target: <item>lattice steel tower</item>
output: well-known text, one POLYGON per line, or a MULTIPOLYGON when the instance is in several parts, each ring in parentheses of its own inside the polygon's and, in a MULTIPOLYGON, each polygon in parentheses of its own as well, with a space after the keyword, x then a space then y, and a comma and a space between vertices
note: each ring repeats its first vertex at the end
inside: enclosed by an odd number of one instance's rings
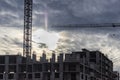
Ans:
POLYGON ((24 36, 23 49, 23 56, 27 57, 31 57, 31 53, 32 43, 32 8, 33 0, 24 0, 24 36))

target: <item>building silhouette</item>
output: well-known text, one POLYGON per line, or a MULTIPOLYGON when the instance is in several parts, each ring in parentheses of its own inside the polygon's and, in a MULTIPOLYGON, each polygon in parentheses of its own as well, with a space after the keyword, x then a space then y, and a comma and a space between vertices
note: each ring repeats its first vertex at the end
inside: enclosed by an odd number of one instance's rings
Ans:
POLYGON ((60 54, 56 59, 56 56, 53 52, 52 57, 53 58, 49 59, 50 60, 46 59, 46 55, 44 52, 43 54, 40 58, 40 60, 36 60, 36 56, 37 55, 33 54, 31 59, 30 57, 29 59, 26 66, 26 57, 24 57, 20 55, 0 55, 0 80, 26 80, 27 77, 27 80, 119 80, 119 76, 118 72, 114 71, 113 70, 113 62, 110 60, 103 54, 99 51, 91 51, 84 49, 82 51, 72 52, 73 53, 60 54))

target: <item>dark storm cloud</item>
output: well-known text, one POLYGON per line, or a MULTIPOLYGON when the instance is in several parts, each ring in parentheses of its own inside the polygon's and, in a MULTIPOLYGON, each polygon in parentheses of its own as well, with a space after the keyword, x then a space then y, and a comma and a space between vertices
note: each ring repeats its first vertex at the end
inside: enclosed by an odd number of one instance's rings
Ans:
POLYGON ((52 24, 69 24, 73 23, 72 24, 91 23, 104 23, 119 22, 120 16, 119 18, 119 13, 120 11, 118 7, 120 3, 119 0, 73 0, 75 1, 71 0, 65 0, 67 1, 59 0, 46 0, 44 1, 48 6, 48 7, 52 9, 61 11, 61 14, 55 14, 53 18, 53 16, 51 13, 50 17, 51 18, 49 18, 52 24))
MULTIPOLYGON (((39 16, 35 14, 36 10, 39 14, 39 12, 44 12, 46 10, 48 11, 49 25, 51 26, 56 24, 60 25, 61 24, 79 24, 98 23, 103 23, 120 22, 119 12, 120 13, 119 7, 120 1, 118 0, 73 0, 75 1, 71 0, 33 0, 34 3, 33 8, 33 16, 37 17, 35 18, 33 20, 33 26, 43 26, 44 24, 44 18, 42 17, 38 17, 39 16), (45 6, 46 4, 46 8, 45 6), (57 14, 56 12, 57 10, 57 14)), ((1 19, 0 21, 1 25, 10 26, 15 26, 15 24, 19 27, 21 26, 22 28, 23 23, 24 7, 24 0, 0 0, 0 11, 1 11, 0 15, 1 19), (4 13, 9 13, 7 14, 1 15, 2 11, 4 13), (17 19, 18 23, 14 22, 15 19, 16 21, 17 19), (19 24, 19 19, 22 22, 20 23, 19 24), (10 22, 12 23, 16 23, 14 24, 10 24, 10 22), (17 15, 17 17, 15 16, 12 15, 17 15)), ((43 15, 38 15, 41 16, 43 15)))
POLYGON ((23 20, 23 15, 22 17, 23 13, 23 0, 0 0, 0 19, 1 17, 0 21, 0 25, 6 27, 20 27, 21 25, 21 20, 23 20))
MULTIPOLYGON (((43 12, 45 12, 47 9, 48 14, 49 26, 55 25, 77 24, 81 24, 98 23, 109 23, 114 22, 116 23, 120 21, 119 12, 120 12, 119 7, 120 1, 118 0, 73 0, 75 1, 71 0, 33 0, 34 3, 33 8, 33 26, 39 27, 44 26, 44 15, 40 13, 43 12)), ((24 0, 0 0, 0 12, 1 10, 0 17, 0 25, 2 26, 19 27, 23 27, 24 9, 24 0)), ((106 33, 109 31, 114 31, 114 30, 118 31, 118 29, 109 29, 103 28, 105 29, 96 30, 98 29, 86 29, 82 31, 91 32, 97 33, 101 32, 102 33, 106 33)), ((116 40, 116 37, 115 38, 116 40)))

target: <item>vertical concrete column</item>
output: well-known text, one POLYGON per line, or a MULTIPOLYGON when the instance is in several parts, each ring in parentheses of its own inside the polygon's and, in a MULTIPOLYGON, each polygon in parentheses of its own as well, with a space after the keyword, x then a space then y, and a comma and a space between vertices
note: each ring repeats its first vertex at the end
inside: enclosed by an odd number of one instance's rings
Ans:
POLYGON ((63 54, 60 54, 59 59, 59 66, 60 76, 60 80, 63 80, 63 54))
POLYGON ((70 72, 67 76, 67 79, 70 80, 71 80, 71 74, 70 72))
POLYGON ((79 72, 80 72, 80 64, 78 64, 80 63, 76 64, 76 71, 79 72))
POLYGON ((90 56, 90 53, 88 52, 86 52, 86 59, 88 66, 90 64, 89 60, 90 56))
POLYGON ((51 80, 55 80, 55 70, 54 66, 55 60, 55 54, 53 52, 52 57, 50 64, 51 62, 51 78, 50 76, 51 80))
POLYGON ((34 70, 33 67, 34 69, 33 64, 34 62, 32 62, 32 80, 35 80, 34 71, 34 70))
POLYGON ((80 75, 79 77, 80 73, 79 73, 77 74, 76 75, 76 80, 80 80, 80 75))
POLYGON ((40 75, 40 77, 41 75, 40 80, 43 80, 43 72, 41 72, 40 75))
POLYGON ((41 80, 45 80, 45 76, 44 78, 45 74, 44 76, 44 69, 45 71, 44 67, 45 69, 44 62, 42 62, 42 69, 41 76, 41 80))
POLYGON ((35 75, 34 74, 36 73, 32 72, 32 80, 35 80, 35 75))
POLYGON ((76 61, 80 62, 78 61, 80 61, 80 57, 79 54, 76 54, 76 61))
POLYGON ((83 68, 83 77, 85 80, 85 57, 83 57, 83 65, 84 63, 83 68))
POLYGON ((103 79, 102 74, 102 59, 103 57, 101 53, 100 52, 101 59, 100 57, 101 63, 100 62, 101 71, 100 69, 101 75, 101 80, 103 79))
POLYGON ((6 77, 5 73, 4 72, 3 75, 3 80, 6 80, 5 76, 6 77))
POLYGON ((15 74, 14 72, 14 79, 16 80, 17 78, 16 79, 17 75, 16 72, 15 74))
POLYGON ((44 73, 45 69, 43 68, 45 68, 44 64, 46 61, 46 55, 44 51, 41 57, 40 56, 40 61, 42 65, 42 69, 41 76, 41 80, 45 80, 45 78, 44 75, 45 77, 44 73))
POLYGON ((51 80, 55 80, 55 74, 52 70, 51 76, 51 80))
POLYGON ((69 65, 71 64, 66 64, 65 67, 65 71, 69 71, 69 65))
POLYGON ((96 63, 99 64, 100 56, 99 58, 99 54, 100 53, 96 52, 96 63))
POLYGON ((8 78, 8 72, 9 66, 8 68, 9 60, 9 56, 7 54, 5 57, 5 70, 4 74, 5 76, 5 80, 9 79, 8 78))
POLYGON ((81 71, 79 74, 79 80, 81 80, 81 71))
POLYGON ((33 62, 37 61, 36 60, 36 53, 34 51, 32 55, 33 62))
POLYGON ((79 72, 78 74, 77 72, 76 79, 76 80, 80 80, 80 75, 79 77, 80 74, 80 64, 78 64, 80 63, 76 64, 76 69, 77 67, 76 71, 79 72))
POLYGON ((18 80, 19 67, 20 61, 20 56, 18 55, 16 59, 17 59, 16 62, 16 80, 18 80))

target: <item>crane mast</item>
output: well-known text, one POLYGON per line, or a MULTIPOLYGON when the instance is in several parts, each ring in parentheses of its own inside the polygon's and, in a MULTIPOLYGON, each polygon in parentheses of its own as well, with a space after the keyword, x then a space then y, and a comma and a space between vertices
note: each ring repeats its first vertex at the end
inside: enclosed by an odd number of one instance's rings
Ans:
POLYGON ((33 0, 24 0, 24 35, 23 48, 23 56, 27 57, 31 57, 31 53, 32 43, 32 8, 33 0))

